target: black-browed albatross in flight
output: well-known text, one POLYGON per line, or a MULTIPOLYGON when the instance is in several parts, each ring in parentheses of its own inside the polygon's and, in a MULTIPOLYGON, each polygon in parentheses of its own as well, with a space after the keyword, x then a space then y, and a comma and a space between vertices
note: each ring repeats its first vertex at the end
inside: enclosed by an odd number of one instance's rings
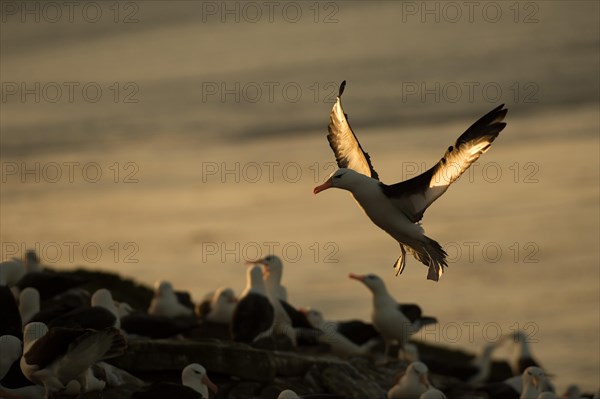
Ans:
POLYGON ((358 203, 372 221, 398 241, 400 245, 401 253, 394 265, 396 275, 401 274, 405 266, 407 249, 418 260, 429 267, 427 278, 438 281, 447 265, 446 253, 439 243, 425 235, 420 223, 426 209, 438 198, 465 172, 468 167, 490 148, 491 144, 506 125, 503 120, 507 113, 503 103, 482 117, 470 127, 459 137, 454 145, 449 147, 440 161, 430 169, 420 175, 405 181, 390 185, 382 183, 372 165, 369 155, 362 148, 350 126, 341 104, 341 97, 345 87, 345 80, 340 87, 337 99, 330 114, 328 141, 335 155, 339 169, 332 174, 324 183, 314 188, 314 194, 333 187, 350 191, 358 203))

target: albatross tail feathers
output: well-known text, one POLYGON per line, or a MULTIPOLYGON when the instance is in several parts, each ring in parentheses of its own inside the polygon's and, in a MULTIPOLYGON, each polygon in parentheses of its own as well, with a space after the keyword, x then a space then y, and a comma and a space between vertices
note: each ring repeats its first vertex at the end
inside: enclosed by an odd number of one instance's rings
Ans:
POLYGON ((438 281, 444 271, 444 267, 448 266, 446 259, 447 254, 439 243, 432 239, 424 235, 425 242, 405 244, 409 251, 418 260, 425 265, 429 267, 427 278, 428 280, 438 281))

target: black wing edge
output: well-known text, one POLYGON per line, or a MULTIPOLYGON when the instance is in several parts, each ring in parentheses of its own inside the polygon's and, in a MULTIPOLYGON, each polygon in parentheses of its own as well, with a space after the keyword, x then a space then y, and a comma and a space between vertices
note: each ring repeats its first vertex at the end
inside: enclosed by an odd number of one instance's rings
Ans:
MULTIPOLYGON (((369 167, 372 178, 379 180, 379 175, 375 170, 372 164, 371 159, 368 153, 363 149, 361 144, 353 130, 348 119, 348 115, 344 112, 345 119, 356 141, 361 152, 362 152, 369 167)), ((331 134, 331 130, 329 128, 329 133, 327 137, 330 147, 336 156, 336 162, 340 168, 345 168, 349 167, 342 156, 337 154, 334 144, 336 138, 331 134)), ((346 86, 346 80, 343 80, 341 84, 339 89, 338 96, 340 100, 346 86)))
MULTIPOLYGON (((506 122, 501 122, 506 116, 508 109, 504 109, 505 104, 501 104, 483 116, 469 127, 456 141, 454 147, 471 140, 481 133, 481 130, 487 128, 487 134, 482 135, 492 142, 506 126, 506 122)), ((385 195, 389 197, 398 197, 410 192, 415 191, 429 184, 439 164, 445 162, 446 153, 439 162, 423 173, 410 179, 394 184, 388 185, 380 183, 382 189, 385 195)), ((415 223, 422 219, 424 211, 417 215, 417 219, 410 219, 415 223)), ((452 145, 447 151, 453 151, 452 145)))

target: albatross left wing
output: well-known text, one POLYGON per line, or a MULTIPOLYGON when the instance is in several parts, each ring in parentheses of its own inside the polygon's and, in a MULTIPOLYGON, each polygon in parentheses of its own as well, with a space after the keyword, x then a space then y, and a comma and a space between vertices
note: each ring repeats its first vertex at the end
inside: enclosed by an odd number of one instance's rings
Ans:
POLYGON ((371 163, 368 153, 364 152, 349 124, 341 104, 341 98, 347 81, 343 81, 340 86, 339 94, 330 114, 330 122, 328 126, 329 133, 327 137, 331 148, 335 154, 338 167, 352 169, 360 173, 378 180, 379 178, 371 163))
POLYGON ((426 209, 447 190, 449 186, 459 178, 468 168, 474 162, 489 149, 492 143, 507 124, 502 121, 508 112, 502 104, 483 116, 465 131, 457 140, 454 146, 450 146, 440 161, 430 169, 422 174, 411 179, 392 185, 382 185, 383 191, 402 212, 414 223, 420 221, 426 209))

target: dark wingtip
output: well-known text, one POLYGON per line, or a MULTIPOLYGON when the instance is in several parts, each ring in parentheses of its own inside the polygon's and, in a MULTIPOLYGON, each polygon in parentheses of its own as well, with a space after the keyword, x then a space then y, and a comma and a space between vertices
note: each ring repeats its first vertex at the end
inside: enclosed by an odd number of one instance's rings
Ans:
POLYGON ((346 80, 344 80, 341 84, 339 90, 338 97, 341 97, 344 91, 346 84, 346 80))

